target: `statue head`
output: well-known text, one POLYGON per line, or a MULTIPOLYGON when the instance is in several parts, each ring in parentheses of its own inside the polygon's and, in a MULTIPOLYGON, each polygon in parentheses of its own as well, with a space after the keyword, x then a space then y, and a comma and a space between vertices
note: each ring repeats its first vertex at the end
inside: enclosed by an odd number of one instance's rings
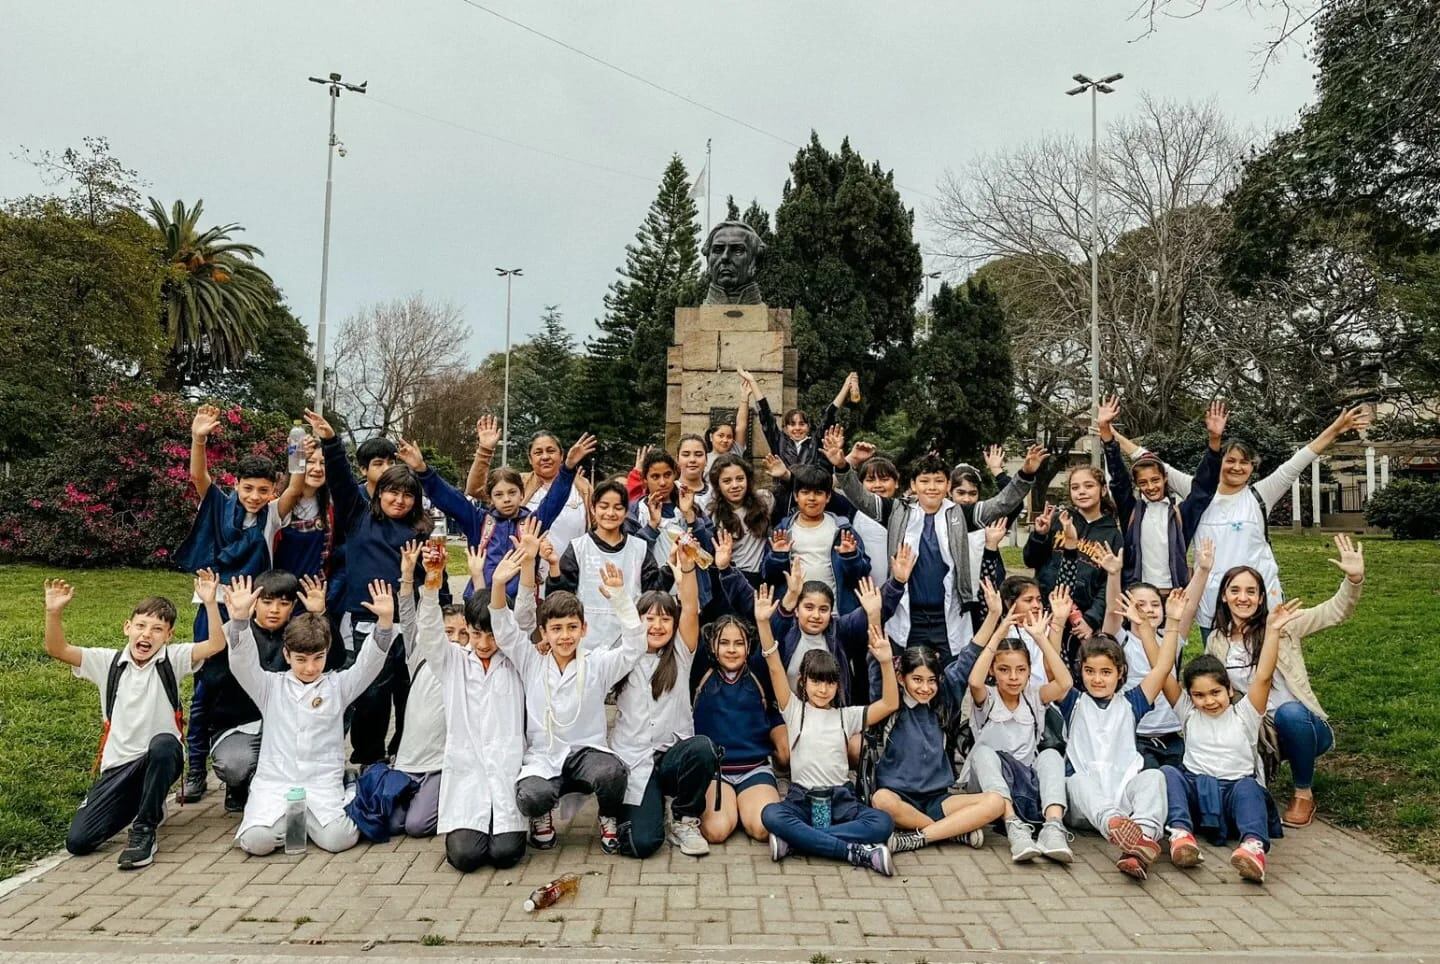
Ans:
POLYGON ((754 281, 760 260, 765 248, 764 243, 752 227, 742 222, 725 221, 715 225, 707 235, 704 250, 711 284, 729 294, 736 294, 754 281))

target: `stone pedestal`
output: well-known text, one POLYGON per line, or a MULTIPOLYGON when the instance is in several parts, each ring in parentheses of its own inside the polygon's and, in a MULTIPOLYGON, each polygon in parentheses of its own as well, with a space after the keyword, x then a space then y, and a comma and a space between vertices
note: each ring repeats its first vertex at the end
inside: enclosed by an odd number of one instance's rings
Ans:
MULTIPOLYGON (((797 353, 792 344, 790 311, 761 305, 710 305, 675 309, 674 340, 667 354, 666 448, 674 452, 683 433, 705 434, 721 411, 733 418, 741 386, 735 372, 742 367, 753 375, 760 390, 768 397, 776 417, 797 404, 797 353)), ((749 444, 752 455, 768 452, 762 431, 752 423, 749 444)))

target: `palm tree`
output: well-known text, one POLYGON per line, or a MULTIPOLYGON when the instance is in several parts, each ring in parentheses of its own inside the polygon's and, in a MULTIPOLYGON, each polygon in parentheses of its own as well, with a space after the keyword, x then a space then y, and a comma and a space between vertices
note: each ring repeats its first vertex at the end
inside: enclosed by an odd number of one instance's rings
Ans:
POLYGON ((167 275, 162 287, 162 325, 169 341, 170 369, 168 375, 175 387, 199 380, 206 373, 236 367, 257 345, 278 295, 271 277, 253 261, 264 252, 253 244, 231 240, 231 234, 245 230, 238 224, 217 225, 200 232, 197 226, 204 205, 200 200, 189 210, 177 199, 170 213, 152 196, 148 215, 162 236, 167 275))

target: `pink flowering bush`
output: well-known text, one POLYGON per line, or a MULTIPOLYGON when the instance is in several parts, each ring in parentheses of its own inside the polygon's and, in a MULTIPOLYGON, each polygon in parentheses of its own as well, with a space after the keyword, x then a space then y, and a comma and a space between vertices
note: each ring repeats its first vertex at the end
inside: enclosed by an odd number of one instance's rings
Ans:
MULTIPOLYGON (((189 480, 190 423, 196 407, 174 394, 150 393, 138 396, 118 395, 97 396, 72 409, 50 454, 12 466, 12 478, 0 481, 0 557, 32 560, 60 566, 170 566, 170 557, 188 532, 199 500, 189 480)), ((282 470, 289 423, 280 415, 262 414, 232 406, 222 409, 221 427, 211 436, 208 447, 210 473, 217 484, 228 486, 234 483, 233 466, 248 454, 269 458, 282 470)))

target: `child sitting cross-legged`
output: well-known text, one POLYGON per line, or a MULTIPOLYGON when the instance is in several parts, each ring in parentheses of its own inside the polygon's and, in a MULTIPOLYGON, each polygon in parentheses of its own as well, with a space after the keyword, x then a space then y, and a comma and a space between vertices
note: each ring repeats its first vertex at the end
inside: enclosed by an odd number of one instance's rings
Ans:
POLYGON ((72 646, 65 636, 62 615, 74 596, 74 588, 63 579, 47 580, 44 585, 45 607, 44 647, 48 655, 72 667, 73 674, 96 685, 102 695, 102 736, 97 762, 98 776, 72 820, 65 848, 75 855, 89 854, 127 825, 131 827, 126 847, 118 854, 119 869, 132 870, 151 864, 156 851, 156 832, 165 815, 165 796, 182 771, 181 733, 183 725, 178 682, 225 645, 216 599, 217 579, 211 571, 198 572, 194 589, 208 611, 211 636, 204 642, 181 644, 171 643, 177 612, 170 600, 155 595, 141 600, 123 626, 126 644, 122 649, 72 646))
POLYGON ((372 581, 366 609, 376 620, 376 628, 349 667, 327 673, 326 663, 331 644, 331 626, 324 615, 308 612, 293 618, 284 630, 283 653, 290 670, 285 673, 266 672, 261 663, 249 617, 257 595, 249 577, 240 576, 228 588, 230 670, 260 710, 263 730, 259 758, 237 837, 238 847, 257 857, 274 852, 285 840, 287 795, 293 789, 304 790, 306 835, 321 849, 336 853, 353 847, 358 839, 358 828, 344 811, 344 714, 346 707, 366 690, 383 668, 393 636, 394 597, 387 581, 372 581))
POLYGON ((755 593, 754 615, 775 698, 790 735, 792 783, 785 800, 765 806, 760 817, 770 837, 772 859, 779 861, 792 851, 844 861, 891 877, 895 871, 887 842, 895 826, 890 815, 859 803, 849 781, 849 739, 894 713, 900 703, 889 642, 876 619, 870 623, 870 654, 881 667, 882 692, 879 699, 867 706, 835 707, 841 676, 835 657, 826 649, 809 650, 801 662, 796 692, 792 694, 789 679, 769 622, 777 603, 767 585, 755 593))
POLYGON ((1257 747, 1274 678, 1283 629, 1299 615, 1301 600, 1285 600, 1267 615, 1263 645, 1247 693, 1235 700, 1227 667, 1216 656, 1205 654, 1188 663, 1183 672, 1183 687, 1172 678, 1166 680, 1166 691, 1184 728, 1185 746, 1182 766, 1163 766, 1167 787, 1171 858, 1176 867, 1191 868, 1204 860, 1194 835, 1197 828, 1216 845, 1238 836, 1241 840, 1230 861, 1241 877, 1262 884, 1266 873, 1266 855, 1273 837, 1284 836, 1279 813, 1264 783, 1257 747))
POLYGON ((618 646, 604 651, 585 651, 581 645, 587 631, 583 604, 571 592, 559 591, 547 594, 538 607, 537 619, 546 651, 543 655, 520 628, 506 600, 506 585, 519 575, 522 594, 534 592, 536 558, 540 545, 538 520, 525 519, 518 528, 517 548, 506 554, 491 576, 491 622, 498 648, 517 667, 525 685, 527 747, 515 790, 517 806, 531 822, 530 845, 547 850, 556 843, 552 813, 562 794, 594 794, 598 800, 601 850, 610 855, 620 852, 618 821, 624 814, 628 771, 607 743, 606 694, 628 675, 647 650, 647 631, 625 587, 621 569, 607 561, 601 571, 601 591, 611 602, 620 633, 618 646))

